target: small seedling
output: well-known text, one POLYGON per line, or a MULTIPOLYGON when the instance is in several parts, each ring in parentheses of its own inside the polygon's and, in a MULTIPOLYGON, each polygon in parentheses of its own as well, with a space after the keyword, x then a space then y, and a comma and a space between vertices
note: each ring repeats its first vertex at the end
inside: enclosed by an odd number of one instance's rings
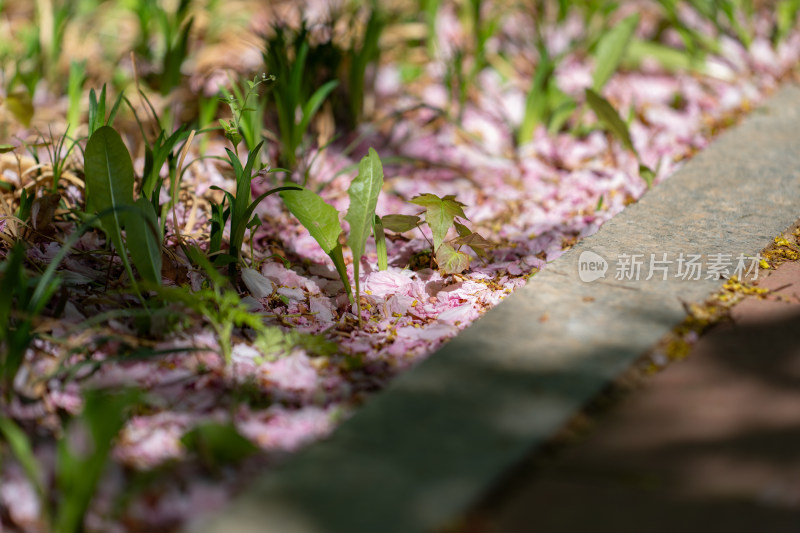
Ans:
POLYGON ((263 119, 265 114, 266 104, 266 98, 259 99, 255 107, 250 107, 250 100, 253 95, 257 95, 257 88, 260 84, 275 82, 275 76, 262 73, 260 77, 256 76, 252 80, 246 80, 247 91, 233 83, 231 91, 223 88, 222 92, 225 97, 217 100, 229 106, 232 116, 231 120, 220 119, 219 122, 226 136, 236 149, 243 138, 246 146, 250 151, 263 140, 263 119))
POLYGON ((90 138, 96 130, 103 126, 113 126, 114 121, 120 105, 123 99, 123 93, 120 93, 111 108, 107 118, 106 115, 106 84, 104 84, 101 90, 99 99, 94 89, 91 89, 89 95, 88 134, 90 138))
POLYGON ((464 204, 457 201, 453 195, 439 197, 433 194, 422 194, 411 199, 410 202, 425 208, 424 215, 424 221, 417 215, 388 215, 381 218, 384 227, 392 232, 402 233, 416 228, 420 229, 423 222, 430 228, 433 239, 431 243, 433 253, 431 257, 445 274, 455 274, 469 269, 470 257, 459 249, 465 245, 473 249, 478 256, 484 257, 486 249, 490 248, 491 244, 479 234, 472 231, 457 219, 468 220, 463 211, 464 204), (449 241, 445 240, 448 232, 453 227, 459 236, 449 241))
POLYGON ((338 211, 315 193, 307 189, 282 192, 281 197, 289 210, 309 232, 333 262, 344 285, 350 302, 356 302, 360 321, 361 310, 360 301, 360 262, 364 253, 366 241, 371 233, 375 231, 376 241, 380 240, 379 247, 383 246, 383 260, 379 259, 385 266, 385 238, 383 234, 383 227, 375 213, 377 202, 383 183, 383 167, 376 151, 370 147, 367 155, 360 162, 358 175, 353 180, 348 190, 350 205, 345 218, 350 225, 350 234, 346 241, 353 254, 354 278, 356 289, 356 296, 354 300, 346 270, 340 239, 343 234, 338 211))
POLYGON ((383 168, 379 157, 376 151, 370 147, 368 154, 360 162, 358 176, 351 182, 348 192, 350 203, 345 219, 350 225, 350 231, 347 241, 353 256, 354 276, 359 322, 361 318, 360 281, 360 262, 365 250, 366 241, 374 227, 375 213, 378 198, 383 185, 383 168))
POLYGON ((223 192, 225 200, 218 206, 212 206, 212 226, 211 231, 212 246, 221 243, 221 231, 228 219, 230 219, 230 235, 228 253, 215 255, 215 265, 229 264, 231 276, 235 276, 235 269, 240 260, 240 253, 246 230, 254 227, 259 222, 257 217, 253 214, 259 203, 272 194, 284 191, 299 190, 300 188, 292 185, 274 188, 265 192, 251 202, 251 182, 254 176, 253 169, 263 142, 249 152, 247 162, 243 165, 234 151, 226 149, 230 163, 235 172, 236 189, 235 194, 221 189, 215 186, 211 188, 223 192), (228 208, 222 207, 226 199, 228 203, 228 208))
POLYGON ((65 152, 64 147, 67 141, 70 127, 68 124, 66 131, 56 140, 51 129, 49 131, 49 141, 43 143, 51 162, 52 181, 51 194, 57 194, 59 189, 59 183, 69 156, 74 148, 78 144, 78 140, 73 140, 65 152))

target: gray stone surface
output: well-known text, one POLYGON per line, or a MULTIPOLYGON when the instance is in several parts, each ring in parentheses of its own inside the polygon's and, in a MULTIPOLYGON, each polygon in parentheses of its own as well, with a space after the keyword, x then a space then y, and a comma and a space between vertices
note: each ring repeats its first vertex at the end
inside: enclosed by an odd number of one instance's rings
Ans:
POLYGON ((721 286, 718 280, 616 281, 614 266, 618 254, 666 254, 673 260, 683 253, 754 255, 800 215, 800 87, 787 86, 737 128, 723 135, 672 177, 579 244, 411 372, 400 377, 345 424, 332 437, 297 454, 284 467, 266 474, 226 510, 192 529, 197 532, 359 533, 432 531, 463 511, 499 475, 541 442, 546 440, 607 382, 619 374, 684 316, 681 302, 701 300, 721 286), (606 278, 585 284, 578 279, 578 258, 583 251, 592 250, 610 261, 606 278))

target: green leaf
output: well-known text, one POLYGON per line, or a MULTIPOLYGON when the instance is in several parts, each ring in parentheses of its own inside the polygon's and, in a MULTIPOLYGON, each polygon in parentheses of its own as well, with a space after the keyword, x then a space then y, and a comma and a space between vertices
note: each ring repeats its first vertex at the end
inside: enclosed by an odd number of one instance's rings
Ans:
POLYGON ((470 259, 468 255, 463 252, 457 251, 451 246, 445 243, 438 248, 435 255, 436 262, 440 269, 446 274, 454 274, 463 272, 469 268, 470 259))
POLYGON ((794 26, 796 20, 800 9, 800 1, 796 0, 780 0, 774 9, 776 20, 776 30, 774 38, 774 43, 779 43, 785 39, 794 26))
POLYGON ((465 226, 456 222, 456 227, 459 237, 453 241, 454 244, 459 245, 466 245, 473 249, 478 256, 482 257, 486 257, 485 250, 493 247, 492 243, 487 240, 479 234, 471 231, 465 226))
POLYGON ((55 523, 54 532, 75 533, 82 530, 83 519, 107 463, 114 439, 125 423, 127 410, 140 399, 138 391, 128 389, 118 392, 88 391, 85 396, 84 408, 79 418, 72 420, 66 430, 66 435, 58 441, 56 483, 59 490, 60 502, 55 523))
POLYGON ((127 246, 133 262, 142 279, 156 285, 161 285, 161 272, 162 260, 161 247, 162 239, 153 206, 145 197, 140 197, 134 204, 138 209, 125 214, 126 240, 127 246))
POLYGON ((294 147, 299 146, 306 131, 311 121, 327 97, 338 85, 338 81, 333 80, 328 82, 315 91, 308 101, 303 105, 302 114, 302 118, 298 126, 295 131, 294 147))
POLYGON ((655 177, 655 172, 647 166, 643 164, 639 164, 639 171, 640 175, 647 185, 649 189, 652 187, 655 177))
POLYGON ((373 148, 369 148, 368 154, 360 161, 358 176, 351 182, 348 192, 350 203, 345 219, 350 225, 350 231, 347 243, 353 255, 354 277, 356 289, 356 301, 360 306, 360 284, 359 275, 361 258, 364 252, 366 241, 372 229, 378 197, 383 185, 383 169, 379 156, 373 148))
POLYGON ((633 14, 620 22, 601 38, 595 50, 594 54, 596 65, 593 77, 593 90, 599 93, 616 71, 639 22, 639 14, 633 14))
POLYGON ((421 220, 419 216, 412 215, 393 214, 382 217, 381 220, 384 228, 390 231, 398 233, 402 233, 416 228, 421 220))
POLYGON ((433 194, 424 194, 412 198, 409 202, 426 208, 425 221, 432 230, 434 250, 438 250, 440 246, 443 242, 449 229, 453 226, 454 218, 458 216, 464 219, 468 219, 461 208, 465 205, 455 200, 455 196, 451 195, 441 198, 433 194))
POLYGON ((111 126, 102 126, 96 130, 88 142, 85 151, 85 177, 87 193, 87 205, 90 201, 93 210, 108 213, 101 218, 101 225, 108 238, 112 241, 124 263, 127 264, 121 231, 124 215, 124 207, 133 205, 134 171, 130 155, 119 134, 111 126))
POLYGON ((637 70, 646 58, 651 58, 658 62, 662 68, 672 73, 686 71, 691 71, 700 74, 705 74, 706 69, 702 63, 692 59, 692 57, 685 52, 656 42, 633 39, 628 48, 623 63, 624 65, 637 70))
POLYGON ((338 238, 343 231, 340 224, 337 210, 332 206, 326 203, 319 195, 308 189, 300 189, 280 192, 281 197, 289 210, 310 233, 324 251, 329 255, 338 244, 338 238))
POLYGON ((559 89, 552 81, 548 87, 547 95, 548 103, 550 108, 547 120, 547 128, 549 133, 553 135, 557 134, 562 128, 573 114, 577 106, 575 100, 559 89))
POLYGON ((10 144, 0 144, 0 153, 7 153, 12 151, 16 148, 14 145, 10 144))
POLYGON ((16 120, 23 124, 26 128, 30 126, 31 120, 34 114, 34 109, 31 97, 25 90, 18 90, 6 96, 5 103, 5 107, 9 110, 16 120))
POLYGON ((220 274, 202 251, 197 246, 189 244, 186 248, 186 255, 193 264, 202 268, 213 284, 219 287, 224 286, 227 280, 228 279, 220 274))
POLYGON ((327 253, 333 262, 336 269, 345 288, 345 291, 351 304, 355 301, 352 294, 351 286, 349 280, 343 255, 342 245, 338 244, 331 252, 327 253))
POLYGON ((633 145, 628 128, 626 124, 611 104, 605 99, 590 89, 586 89, 585 93, 587 102, 603 125, 605 129, 611 133, 622 143, 625 148, 638 155, 633 145))
POLYGON ((382 271, 388 269, 388 259, 386 241, 383 225, 381 219, 378 215, 375 215, 373 222, 373 230, 376 246, 376 250, 378 261, 378 268, 382 271))
POLYGON ((556 65, 544 47, 540 45, 539 50, 540 61, 537 67, 531 87, 527 95, 523 119, 517 134, 517 141, 520 146, 532 141, 535 128, 546 119, 549 110, 548 91, 556 65))
POLYGON ((354 301, 351 291, 343 256, 342 247, 338 240, 343 231, 340 224, 337 210, 325 202, 319 195, 307 189, 280 191, 280 196, 291 213, 296 217, 332 260, 344 285, 350 301, 354 301))
POLYGON ((28 479, 35 489, 41 501, 44 501, 46 497, 42 483, 44 479, 41 471, 39 462, 35 455, 29 439, 14 421, 8 418, 0 418, 0 433, 23 470, 28 479))
POLYGON ((240 434, 232 423, 223 424, 212 422, 206 422, 200 424, 181 437, 181 443, 189 449, 197 452, 204 464, 210 468, 217 468, 224 465, 240 462, 248 456, 258 451, 258 447, 240 434))

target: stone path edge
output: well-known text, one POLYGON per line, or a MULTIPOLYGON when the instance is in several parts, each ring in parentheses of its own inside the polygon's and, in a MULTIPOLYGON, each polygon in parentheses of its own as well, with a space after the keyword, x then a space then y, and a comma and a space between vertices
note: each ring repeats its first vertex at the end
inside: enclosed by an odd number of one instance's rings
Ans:
POLYGON ((685 316, 682 302, 702 301, 722 286, 719 280, 683 281, 679 279, 619 282, 610 269, 605 278, 587 284, 578 279, 578 257, 588 249, 605 258, 636 254, 676 257, 681 253, 755 255, 800 216, 800 86, 786 85, 734 129, 723 134, 674 175, 581 242, 414 369, 399 377, 324 441, 309 446, 275 470, 264 474, 225 510, 187 528, 193 533, 315 533, 428 532, 443 527, 475 501, 508 469, 549 438, 608 383, 625 370, 685 316))

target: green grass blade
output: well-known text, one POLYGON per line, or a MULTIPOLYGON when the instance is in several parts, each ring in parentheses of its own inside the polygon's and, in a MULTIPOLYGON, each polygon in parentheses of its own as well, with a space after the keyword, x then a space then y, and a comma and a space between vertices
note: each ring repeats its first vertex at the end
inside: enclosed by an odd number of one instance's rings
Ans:
POLYGON ((143 280, 157 285, 161 285, 161 271, 162 261, 161 248, 162 240, 155 212, 151 203, 145 197, 140 197, 134 204, 138 209, 125 214, 127 247, 133 263, 143 280))
POLYGON ((616 71, 625 53, 627 47, 635 31, 639 21, 639 14, 634 14, 624 19, 602 37, 598 44, 594 54, 596 65, 593 77, 593 91, 600 92, 616 71))
MULTIPOLYGON (((42 473, 39 462, 35 455, 29 439, 26 435, 13 420, 6 418, 0 418, 0 433, 23 470, 26 476, 35 489, 37 494, 42 502, 46 501, 46 495, 42 483, 44 479, 42 473)), ((46 511, 46 504, 41 507, 46 511)))
POLYGON ((376 244, 376 249, 378 261, 378 266, 381 271, 388 269, 388 258, 386 240, 384 229, 381 219, 378 215, 375 215, 373 223, 373 232, 376 244))
POLYGON ((540 46, 540 61, 537 66, 532 85, 527 95, 523 119, 517 134, 517 144, 524 145, 531 141, 536 127, 545 120, 547 112, 547 88, 555 68, 555 64, 549 57, 545 48, 540 46))
POLYGON ((248 206, 237 220, 235 226, 232 221, 231 240, 231 246, 240 246, 243 241, 245 232, 251 217, 255 209, 267 196, 285 191, 298 191, 303 190, 297 186, 284 186, 272 189, 265 192, 258 197, 248 206))
POLYGON ((316 90, 303 107, 302 118, 298 127, 294 130, 295 136, 294 142, 295 146, 299 146, 305 133, 309 126, 311 121, 327 97, 338 85, 338 80, 331 80, 316 90))
POLYGON ((603 125, 605 129, 611 133, 622 143, 624 147, 638 156, 629 133, 628 127, 614 108, 607 100, 590 89, 586 89, 585 93, 587 103, 595 113, 598 119, 603 125))
POLYGON ((90 391, 86 394, 84 407, 79 419, 73 421, 67 429, 68 437, 71 429, 83 429, 88 439, 88 450, 82 450, 74 445, 75 439, 63 438, 58 441, 56 481, 61 499, 55 523, 54 531, 58 533, 75 533, 82 531, 83 519, 107 463, 114 439, 123 426, 128 409, 138 401, 140 394, 134 390, 125 390, 120 393, 90 391), (82 428, 75 428, 75 424, 80 424, 82 428))

